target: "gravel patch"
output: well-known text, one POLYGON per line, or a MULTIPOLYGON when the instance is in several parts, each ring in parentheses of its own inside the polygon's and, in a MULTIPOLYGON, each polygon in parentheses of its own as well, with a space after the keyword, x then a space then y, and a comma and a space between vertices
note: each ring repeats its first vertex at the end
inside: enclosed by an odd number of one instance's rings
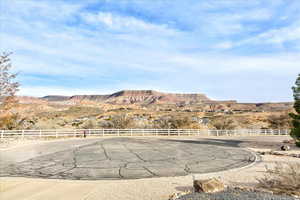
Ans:
POLYGON ((193 193, 182 196, 176 199, 177 200, 295 200, 298 198, 288 196, 280 195, 274 195, 269 193, 248 191, 237 189, 228 189, 225 191, 212 194, 202 193, 193 193))

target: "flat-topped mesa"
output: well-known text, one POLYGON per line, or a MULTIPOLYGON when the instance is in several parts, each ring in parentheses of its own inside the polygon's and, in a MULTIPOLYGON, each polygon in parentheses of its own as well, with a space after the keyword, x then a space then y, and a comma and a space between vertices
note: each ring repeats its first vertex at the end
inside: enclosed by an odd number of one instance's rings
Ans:
POLYGON ((185 104, 200 103, 212 101, 204 94, 189 94, 169 93, 165 93, 152 90, 124 90, 108 95, 75 95, 70 97, 64 96, 47 96, 42 98, 49 101, 81 101, 83 100, 100 102, 114 104, 168 104, 187 103, 185 104))
POLYGON ((106 101, 106 103, 117 104, 148 104, 156 102, 160 97, 161 95, 161 93, 151 90, 124 90, 111 94, 109 97, 106 101))
POLYGON ((118 92, 117 92, 110 95, 110 97, 127 96, 141 96, 158 95, 162 93, 152 90, 123 90, 118 92))
POLYGON ((136 103, 145 104, 165 104, 188 103, 200 103, 203 101, 207 101, 211 100, 208 98, 203 94, 189 94, 167 93, 159 92, 152 90, 125 90, 112 94, 108 100, 109 103, 120 104, 132 104, 136 103))

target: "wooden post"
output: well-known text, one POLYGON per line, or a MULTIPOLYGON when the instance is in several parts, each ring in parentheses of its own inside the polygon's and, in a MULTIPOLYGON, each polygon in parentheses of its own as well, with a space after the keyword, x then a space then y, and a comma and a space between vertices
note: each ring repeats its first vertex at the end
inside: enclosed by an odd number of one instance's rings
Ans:
POLYGON ((24 130, 22 130, 22 139, 24 139, 24 130))
POLYGON ((57 130, 55 130, 56 138, 58 138, 58 134, 57 130))
POLYGON ((1 139, 3 139, 4 135, 4 130, 2 130, 1 133, 1 139))

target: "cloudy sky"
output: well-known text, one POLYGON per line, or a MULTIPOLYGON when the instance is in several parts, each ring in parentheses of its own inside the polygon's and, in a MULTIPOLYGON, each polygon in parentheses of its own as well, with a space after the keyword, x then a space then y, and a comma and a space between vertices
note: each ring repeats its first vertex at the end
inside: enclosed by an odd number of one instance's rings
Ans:
POLYGON ((13 52, 12 59, 14 70, 20 73, 18 78, 22 85, 20 95, 41 96, 51 94, 67 95, 80 94, 97 94, 110 93, 124 89, 152 89, 168 92, 205 93, 211 98, 221 100, 236 99, 242 102, 292 101, 291 87, 300 71, 300 0, 294 0, 0 0, 0 50, 13 52))

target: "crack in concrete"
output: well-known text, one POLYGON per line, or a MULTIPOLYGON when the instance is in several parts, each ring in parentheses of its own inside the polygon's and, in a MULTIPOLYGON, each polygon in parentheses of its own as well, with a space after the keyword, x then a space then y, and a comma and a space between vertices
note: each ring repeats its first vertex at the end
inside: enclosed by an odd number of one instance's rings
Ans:
POLYGON ((123 145, 128 151, 134 155, 140 160, 144 162, 146 162, 148 161, 142 158, 142 157, 132 150, 127 147, 127 145, 123 144, 123 145))
POLYGON ((144 169, 154 176, 159 176, 156 174, 146 167, 143 167, 144 169))
POLYGON ((100 145, 102 149, 107 160, 113 160, 108 156, 107 152, 102 143, 100 145))

